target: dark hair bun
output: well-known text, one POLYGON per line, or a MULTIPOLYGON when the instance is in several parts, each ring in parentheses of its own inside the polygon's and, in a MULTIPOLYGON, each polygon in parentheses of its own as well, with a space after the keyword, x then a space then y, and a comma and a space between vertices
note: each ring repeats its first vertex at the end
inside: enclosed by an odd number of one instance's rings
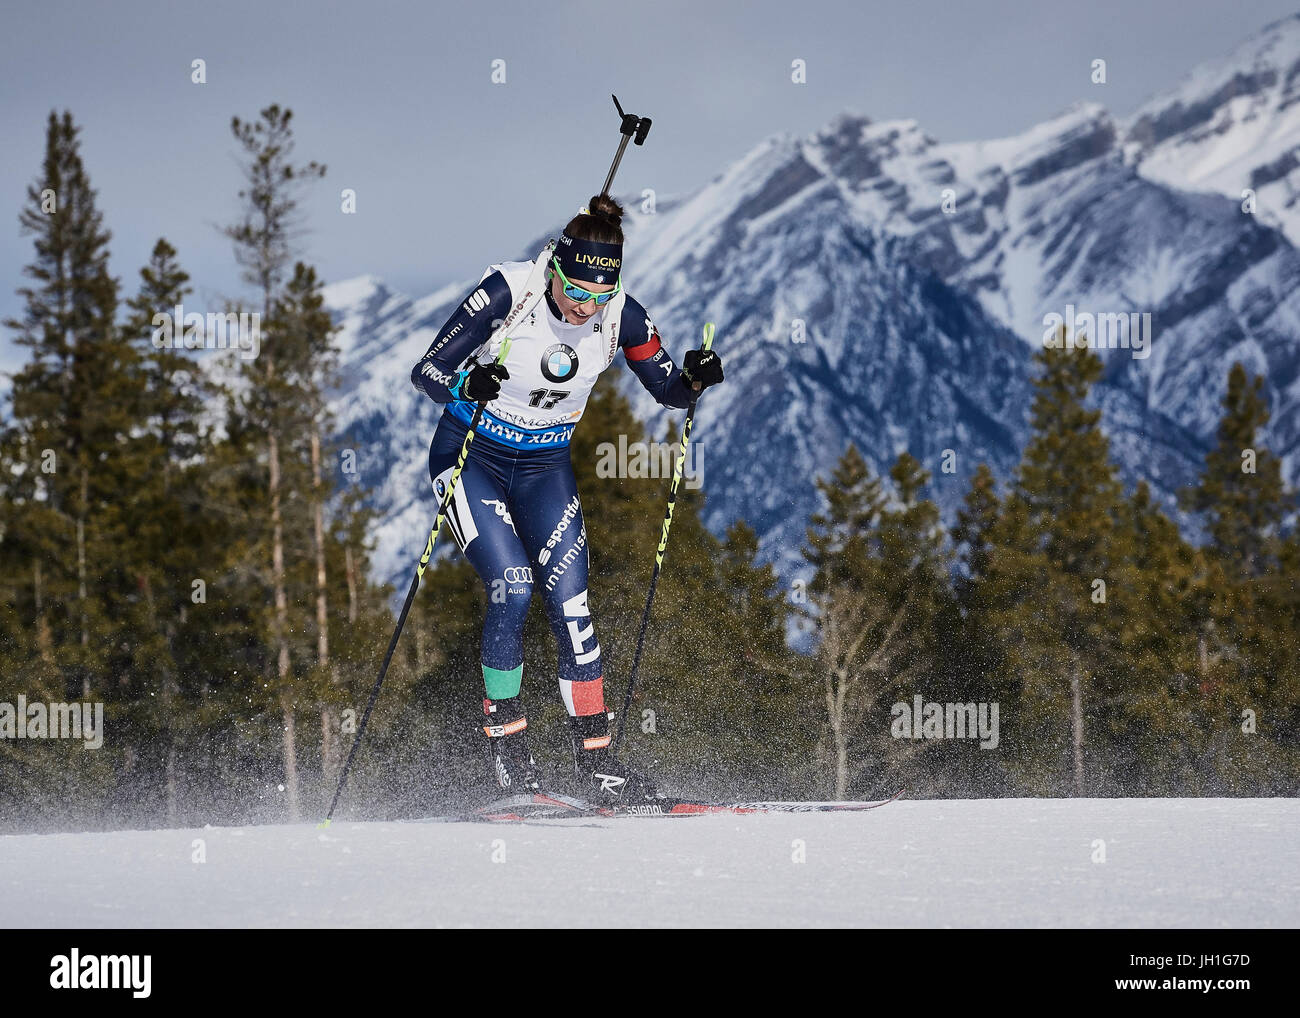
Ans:
POLYGON ((621 222, 624 212, 623 208, 613 199, 607 195, 596 195, 591 198, 588 204, 589 215, 605 220, 615 227, 621 226, 621 222))
POLYGON ((573 238, 601 243, 623 244, 623 236, 621 225, 623 210, 619 204, 607 195, 596 195, 591 198, 584 212, 574 216, 565 227, 563 231, 573 238))

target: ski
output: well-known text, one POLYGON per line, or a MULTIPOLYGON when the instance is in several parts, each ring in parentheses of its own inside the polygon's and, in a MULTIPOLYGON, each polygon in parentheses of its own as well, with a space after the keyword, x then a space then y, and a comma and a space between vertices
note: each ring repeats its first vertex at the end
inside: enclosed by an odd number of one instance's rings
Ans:
POLYGON ((752 814, 831 812, 860 812, 875 809, 895 801, 904 794, 905 789, 901 789, 885 800, 869 802, 841 801, 766 801, 723 803, 714 803, 674 798, 636 803, 604 805, 591 804, 595 814, 601 816, 677 816, 723 814, 737 815, 752 814))
POLYGON ((521 794, 491 803, 468 814, 465 819, 479 821, 511 821, 589 816, 593 815, 595 807, 581 800, 552 793, 521 794))
POLYGON ((652 801, 621 804, 601 804, 557 793, 537 793, 517 795, 498 800, 464 814, 426 818, 420 822, 515 822, 553 819, 712 815, 733 815, 829 812, 861 812, 875 809, 896 801, 905 794, 905 789, 901 789, 887 799, 876 801, 758 801, 721 803, 670 797, 652 801))

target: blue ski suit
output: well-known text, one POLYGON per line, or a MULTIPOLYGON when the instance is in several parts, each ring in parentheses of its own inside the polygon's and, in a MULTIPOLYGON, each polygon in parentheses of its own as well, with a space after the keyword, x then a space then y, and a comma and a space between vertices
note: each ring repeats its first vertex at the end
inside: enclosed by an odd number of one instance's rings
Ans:
MULTIPOLYGON (((691 394, 643 306, 625 294, 617 322, 605 321, 614 302, 578 326, 565 321, 547 287, 544 299, 510 330, 511 345, 505 364, 509 374, 497 398, 486 404, 445 523, 483 583, 489 600, 480 648, 486 698, 494 701, 518 695, 522 684, 523 627, 533 592, 540 592, 558 647, 558 677, 562 699, 570 716, 587 716, 605 711, 601 654, 588 600, 587 537, 568 446, 596 378, 619 351, 646 389, 665 407, 686 408, 691 394)), ((430 447, 429 468, 435 495, 442 502, 475 406, 458 396, 470 358, 487 364, 498 351, 487 341, 513 306, 522 299, 531 261, 494 264, 440 330, 411 374, 414 387, 445 407, 430 447)))

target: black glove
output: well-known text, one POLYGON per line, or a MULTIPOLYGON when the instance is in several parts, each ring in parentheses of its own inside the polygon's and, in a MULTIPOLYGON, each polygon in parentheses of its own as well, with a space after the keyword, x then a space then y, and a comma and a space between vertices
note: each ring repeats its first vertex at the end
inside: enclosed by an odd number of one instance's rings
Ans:
POLYGON ((690 349, 684 354, 683 379, 687 388, 697 392, 723 381, 724 377, 721 360, 713 350, 690 349))
POLYGON ((500 392, 501 381, 511 377, 504 365, 493 362, 487 365, 475 363, 465 372, 458 393, 460 399, 476 402, 489 402, 497 398, 500 392))

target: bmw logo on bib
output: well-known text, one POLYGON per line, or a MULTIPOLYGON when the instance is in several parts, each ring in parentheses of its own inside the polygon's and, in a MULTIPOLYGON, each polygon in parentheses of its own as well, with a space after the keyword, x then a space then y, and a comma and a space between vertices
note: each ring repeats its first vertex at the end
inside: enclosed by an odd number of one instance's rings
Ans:
POLYGON ((562 343, 558 343, 546 348, 541 361, 541 370, 544 377, 553 382, 562 382, 567 381, 575 375, 578 369, 578 359, 576 351, 568 345, 562 343))

